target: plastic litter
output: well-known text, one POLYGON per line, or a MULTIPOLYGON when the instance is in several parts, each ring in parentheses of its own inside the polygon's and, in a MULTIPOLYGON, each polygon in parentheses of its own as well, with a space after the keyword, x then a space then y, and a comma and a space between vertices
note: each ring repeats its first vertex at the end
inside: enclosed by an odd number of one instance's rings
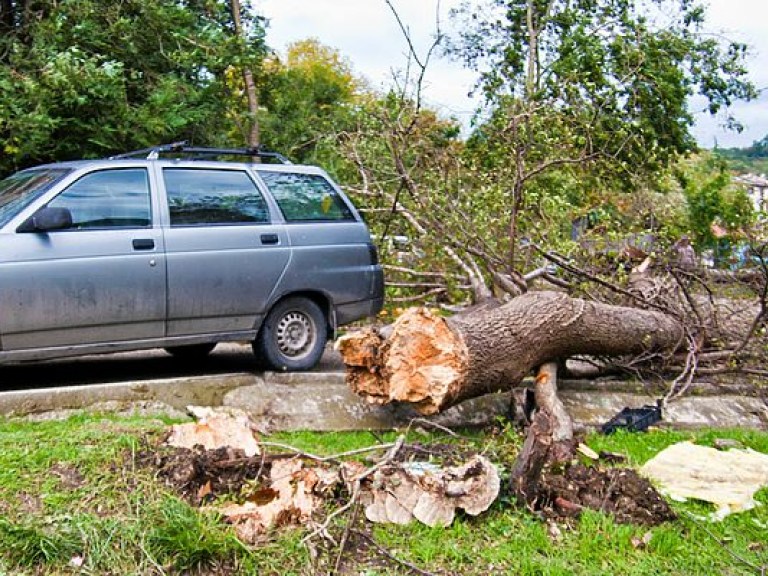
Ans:
POLYGON ((662 420, 662 409, 660 405, 653 406, 648 405, 638 408, 632 408, 626 407, 609 421, 601 426, 601 431, 605 434, 611 434, 620 429, 625 429, 632 432, 639 432, 647 430, 648 427, 662 420))

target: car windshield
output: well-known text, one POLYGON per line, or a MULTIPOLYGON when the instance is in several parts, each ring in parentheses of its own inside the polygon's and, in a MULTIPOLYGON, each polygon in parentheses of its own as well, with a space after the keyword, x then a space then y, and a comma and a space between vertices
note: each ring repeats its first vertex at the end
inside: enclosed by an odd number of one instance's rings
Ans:
POLYGON ((29 169, 12 175, 0 182, 0 226, 4 226, 13 217, 37 198, 55 182, 63 177, 70 170, 61 168, 29 169))

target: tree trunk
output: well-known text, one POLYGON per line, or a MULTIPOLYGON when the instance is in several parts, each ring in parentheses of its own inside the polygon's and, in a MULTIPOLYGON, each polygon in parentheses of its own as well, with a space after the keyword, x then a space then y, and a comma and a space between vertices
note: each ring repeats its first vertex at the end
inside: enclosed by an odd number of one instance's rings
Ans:
MULTIPOLYGON (((252 71, 247 67, 242 70, 247 99, 250 121, 250 125, 248 133, 248 146, 252 148, 258 148, 260 144, 260 127, 258 119, 258 96, 252 71)), ((231 5, 231 12, 235 33, 238 39, 242 39, 243 35, 240 11, 240 0, 232 0, 231 5)))
POLYGON ((11 34, 14 30, 14 8, 11 0, 0 0, 0 30, 4 35, 11 34))
POLYGON ((535 397, 537 409, 511 473, 511 488, 518 501, 526 503, 532 510, 536 508, 536 500, 540 494, 539 483, 547 466, 568 462, 574 454, 573 425, 571 419, 557 395, 556 379, 557 375, 557 363, 549 362, 540 367, 535 382, 535 397))
POLYGON ((492 392, 509 389, 542 364, 577 354, 613 356, 675 350, 683 340, 683 329, 676 319, 660 312, 608 305, 574 298, 555 292, 530 292, 498 307, 452 318, 443 318, 423 308, 410 309, 398 319, 387 338, 371 330, 350 334, 340 339, 337 345, 347 366, 347 381, 352 389, 372 403, 409 402, 422 414, 434 414, 463 400, 492 392))

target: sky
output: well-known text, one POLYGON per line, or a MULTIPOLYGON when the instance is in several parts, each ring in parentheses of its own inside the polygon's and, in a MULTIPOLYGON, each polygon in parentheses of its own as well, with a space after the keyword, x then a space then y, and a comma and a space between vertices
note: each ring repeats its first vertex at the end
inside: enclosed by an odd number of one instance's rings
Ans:
MULTIPOLYGON (((259 12, 269 20, 266 42, 280 53, 292 42, 312 37, 337 50, 349 61, 355 73, 367 79, 375 89, 392 85, 393 74, 405 68, 408 48, 395 18, 384 0, 255 0, 254 4, 259 12)), ((738 103, 729 110, 745 126, 742 133, 729 132, 722 128, 723 119, 695 112, 703 109, 703 101, 692 100, 690 104, 697 121, 693 131, 701 147, 745 147, 768 135, 768 0, 709 0, 707 32, 750 44, 751 50, 747 64, 752 80, 758 89, 764 89, 757 100, 747 103, 738 103)), ((467 126, 480 101, 469 96, 476 79, 474 73, 447 59, 434 57, 427 70, 424 93, 426 102, 446 116, 454 116, 467 126)), ((432 44, 438 21, 443 32, 452 31, 448 11, 459 5, 462 0, 391 0, 403 23, 407 26, 419 54, 424 55, 432 44)))

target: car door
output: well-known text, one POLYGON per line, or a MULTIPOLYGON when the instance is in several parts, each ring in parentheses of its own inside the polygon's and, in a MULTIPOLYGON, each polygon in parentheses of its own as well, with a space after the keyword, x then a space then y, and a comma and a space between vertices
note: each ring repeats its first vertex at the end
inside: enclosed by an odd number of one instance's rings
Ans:
POLYGON ((72 216, 72 226, 62 230, 15 232, 4 240, 4 255, 0 265, 0 303, 4 350, 16 350, 63 347, 163 337, 166 306, 166 281, 161 228, 153 227, 149 174, 145 168, 133 168, 96 170, 82 176, 47 203, 50 208, 67 208, 72 216))
POLYGON ((333 304, 337 306, 368 299, 377 293, 376 279, 381 277, 372 263, 370 236, 366 226, 357 219, 352 209, 323 174, 263 168, 258 170, 258 174, 277 203, 286 222, 286 228, 292 249, 291 267, 286 277, 286 289, 299 291, 310 289, 319 290, 331 296, 333 304))
POLYGON ((257 326, 290 258, 290 249, 283 225, 271 221, 269 206, 246 169, 233 167, 211 168, 172 166, 161 169, 167 199, 169 223, 165 236, 168 273, 168 318, 167 335, 172 336, 206 334, 235 333, 252 330, 257 326))

